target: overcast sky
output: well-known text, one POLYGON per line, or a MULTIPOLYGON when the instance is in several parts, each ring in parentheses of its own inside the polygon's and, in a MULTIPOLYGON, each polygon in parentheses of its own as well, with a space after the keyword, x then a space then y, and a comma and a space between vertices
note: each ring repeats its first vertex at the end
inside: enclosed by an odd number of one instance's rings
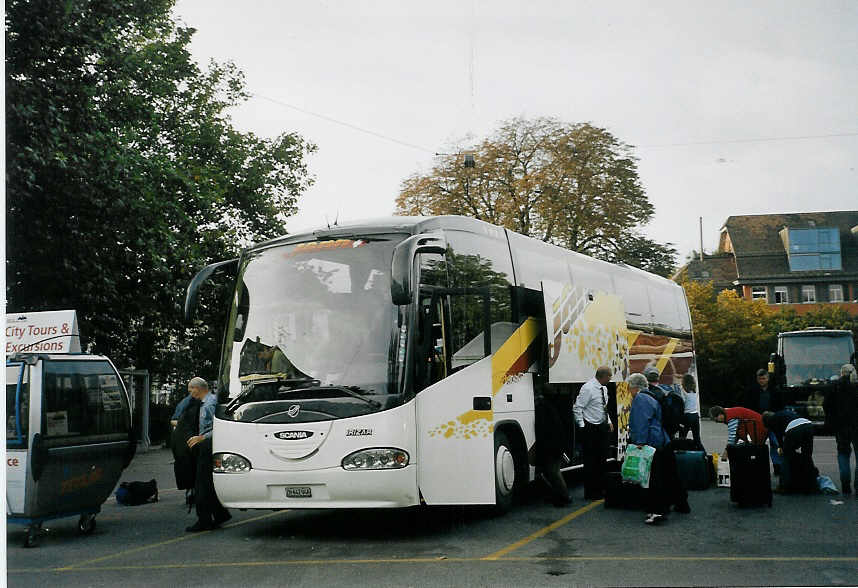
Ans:
POLYGON ((300 212, 287 224, 290 232, 317 227, 336 217, 347 220, 392 214, 401 181, 411 173, 431 169, 433 155, 469 133, 482 139, 508 118, 548 116, 605 127, 620 140, 635 147, 642 184, 656 211, 653 221, 643 229, 654 240, 676 243, 681 259, 699 246, 698 218, 703 216, 704 250, 716 248, 718 230, 729 215, 858 209, 858 1, 623 2, 457 0, 410 1, 328 0, 178 0, 175 13, 179 21, 197 29, 191 50, 198 62, 232 60, 246 75, 247 89, 256 96, 232 114, 236 127, 266 136, 295 131, 320 147, 308 162, 317 182, 299 201, 300 212))

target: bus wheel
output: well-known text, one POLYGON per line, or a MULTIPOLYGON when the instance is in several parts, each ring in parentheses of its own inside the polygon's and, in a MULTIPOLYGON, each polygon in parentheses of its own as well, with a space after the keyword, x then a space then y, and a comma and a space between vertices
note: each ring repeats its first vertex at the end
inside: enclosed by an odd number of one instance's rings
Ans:
POLYGON ((516 482, 516 473, 517 469, 516 456, 505 433, 499 430, 495 435, 495 481, 496 497, 495 512, 499 514, 506 513, 512 507, 516 482))
POLYGON ((39 544, 41 536, 41 523, 35 523, 37 524, 32 524, 27 527, 24 543, 24 547, 28 548, 37 547, 39 544))
POLYGON ((96 523, 95 514, 82 514, 79 519, 78 526, 79 532, 83 534, 90 534, 94 531, 96 527, 96 523))

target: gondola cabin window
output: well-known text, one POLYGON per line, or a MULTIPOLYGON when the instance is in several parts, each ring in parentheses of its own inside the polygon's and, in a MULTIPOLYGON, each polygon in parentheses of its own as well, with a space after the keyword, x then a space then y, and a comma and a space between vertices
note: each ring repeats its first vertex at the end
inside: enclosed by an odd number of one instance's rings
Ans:
POLYGON ((44 363, 44 393, 42 421, 42 429, 44 436, 53 446, 72 445, 102 441, 107 442, 126 438, 129 430, 127 402, 118 375, 107 361, 93 361, 56 360, 44 363))

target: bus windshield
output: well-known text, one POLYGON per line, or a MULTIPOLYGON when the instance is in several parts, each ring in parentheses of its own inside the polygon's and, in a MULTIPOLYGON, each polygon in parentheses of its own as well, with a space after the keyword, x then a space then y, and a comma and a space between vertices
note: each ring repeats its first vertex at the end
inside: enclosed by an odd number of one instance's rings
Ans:
POLYGON ((221 372, 221 382, 233 408, 243 404, 274 400, 290 401, 298 398, 335 399, 358 408, 359 412, 369 412, 385 404, 383 396, 397 393, 401 359, 399 350, 398 307, 392 304, 390 292, 390 272, 393 250, 403 235, 310 242, 272 247, 253 252, 245 258, 241 266, 228 327, 227 347, 221 372))
POLYGON ((846 336, 804 335, 783 338, 783 356, 786 368, 786 374, 787 386, 797 386, 813 383, 819 383, 830 380, 832 376, 839 377, 841 365, 849 362, 852 351, 852 344, 851 337, 847 334, 846 336))

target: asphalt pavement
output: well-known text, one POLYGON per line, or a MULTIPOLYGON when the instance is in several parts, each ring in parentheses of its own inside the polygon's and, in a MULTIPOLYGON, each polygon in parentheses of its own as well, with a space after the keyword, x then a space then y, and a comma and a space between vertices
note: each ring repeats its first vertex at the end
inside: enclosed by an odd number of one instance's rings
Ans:
MULTIPOLYGON (((775 495, 773 507, 741 509, 730 503, 728 488, 690 492, 691 514, 671 514, 664 526, 644 526, 642 512, 605 509, 602 501, 584 501, 583 487, 572 478, 573 504, 565 508, 554 508, 543 499, 538 483, 531 486, 525 501, 504 517, 494 517, 479 508, 446 507, 394 510, 233 511, 233 519, 221 529, 193 534, 183 532, 195 517, 183 507, 184 494, 174 488, 171 452, 161 448, 138 454, 121 480, 158 480, 160 501, 135 507, 118 506, 112 496, 104 505, 93 535, 79 536, 75 517, 50 522, 38 548, 23 548, 24 527, 7 527, 8 586, 346 586, 463 586, 676 585, 858 585, 858 501, 853 497, 818 495, 775 495)), ((815 440, 814 459, 821 472, 839 484, 833 438, 823 437, 815 440)), ((702 437, 709 451, 723 451, 727 427, 704 420, 702 437)))

